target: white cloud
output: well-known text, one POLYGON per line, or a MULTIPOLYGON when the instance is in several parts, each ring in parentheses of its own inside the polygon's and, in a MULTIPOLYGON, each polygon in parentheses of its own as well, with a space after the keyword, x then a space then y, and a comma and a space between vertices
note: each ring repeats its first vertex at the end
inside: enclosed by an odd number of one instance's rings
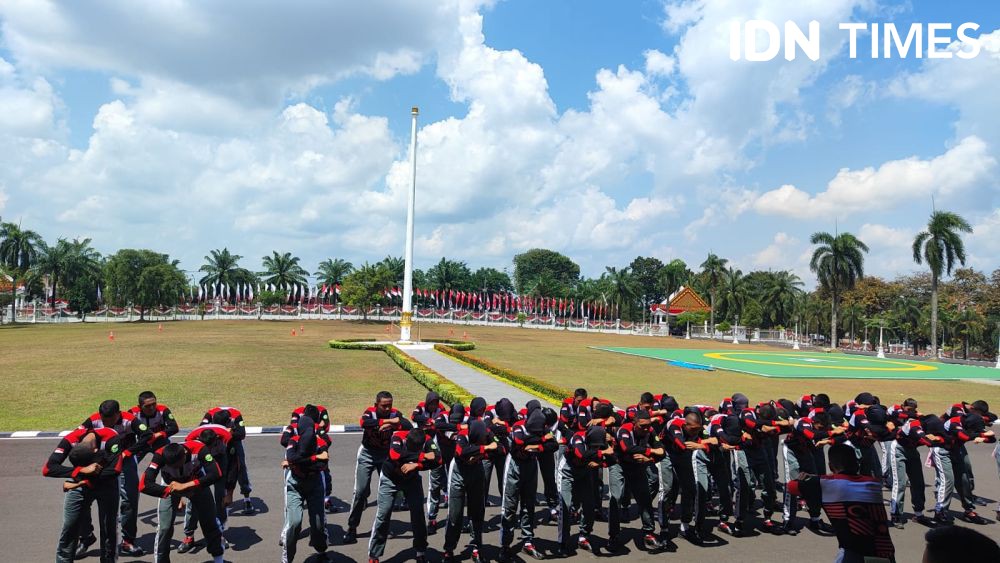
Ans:
POLYGON ((652 49, 644 52, 645 62, 645 71, 647 75, 654 76, 668 76, 672 74, 676 66, 676 60, 672 57, 663 53, 658 50, 652 49))
POLYGON ((966 246, 968 265, 988 271, 1000 268, 996 258, 1000 255, 1000 208, 994 208, 992 212, 972 222, 973 233, 966 236, 966 246))
POLYGON ((975 136, 964 139, 943 154, 926 161, 915 157, 887 162, 877 168, 869 167, 858 170, 842 169, 828 184, 825 191, 812 195, 797 187, 788 185, 763 193, 754 203, 753 207, 758 213, 804 219, 892 208, 900 203, 934 195, 951 199, 973 189, 995 189, 996 183, 994 177, 997 161, 984 141, 975 136))

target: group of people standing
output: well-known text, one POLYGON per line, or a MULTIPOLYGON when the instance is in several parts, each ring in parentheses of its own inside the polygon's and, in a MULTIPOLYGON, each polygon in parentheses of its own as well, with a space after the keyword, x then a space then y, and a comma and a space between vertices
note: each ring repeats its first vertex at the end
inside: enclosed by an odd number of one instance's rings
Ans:
MULTIPOLYGON (((555 410, 534 399, 519 409, 507 398, 490 405, 482 398, 448 406, 433 391, 406 416, 394 407, 392 394, 382 390, 360 417, 362 436, 357 452, 355 481, 344 543, 355 543, 376 472, 377 510, 368 543, 369 563, 377 563, 385 552, 393 510, 405 507, 409 511, 416 561, 426 561, 429 535, 444 527, 443 561, 456 561, 462 533, 469 534, 469 558, 481 562, 491 482, 495 476, 501 510, 499 541, 502 562, 513 559, 515 527, 521 553, 539 559, 605 549, 613 555, 624 547, 623 525, 637 512, 641 549, 660 553, 672 545, 671 520, 679 520, 679 537, 700 546, 715 537, 705 523, 708 513, 718 514, 717 532, 738 538, 755 529, 772 534, 798 534, 797 512, 806 510, 810 530, 839 537, 840 561, 895 560, 889 528, 901 528, 911 519, 930 525, 951 524, 950 501, 955 492, 962 503, 961 518, 973 524, 986 523, 975 511, 974 479, 966 445, 997 441, 990 428, 997 419, 984 401, 956 403, 943 415, 921 413, 914 398, 888 406, 868 392, 839 405, 822 394, 753 403, 738 392, 714 405, 681 406, 671 394, 643 393, 635 404, 622 409, 579 388, 555 410), (546 520, 558 527, 558 548, 548 555, 535 545, 536 501, 541 488, 546 520), (928 462, 935 470, 933 516, 926 516, 921 447, 929 448, 928 462), (607 522, 607 540, 594 542, 596 521, 607 522), (907 484, 911 492, 912 518, 903 514, 907 484), (882 502, 884 488, 889 488, 890 511, 887 515, 882 502), (429 473, 426 495, 421 472, 429 473), (786 481, 779 481, 779 463, 786 481)), ((170 441, 179 431, 170 410, 145 391, 134 408, 125 411, 112 399, 61 440, 42 470, 45 475, 64 479, 65 513, 56 562, 69 562, 95 542, 90 505, 98 503, 101 561, 115 561, 115 554, 143 555, 135 543, 137 498, 140 492, 158 498, 155 560, 169 561, 175 514, 185 509, 184 537, 178 551, 189 551, 200 525, 208 553, 219 563, 227 546, 223 533, 237 483, 244 497, 244 511, 253 512, 243 446, 245 430, 241 412, 231 407, 213 407, 182 441, 170 441), (137 465, 147 454, 153 458, 140 476, 137 465)), ((330 413, 321 405, 307 404, 294 410, 282 434, 285 508, 281 537, 282 561, 293 561, 304 519, 308 518, 310 547, 321 553, 329 548, 325 513, 331 510, 330 413)))

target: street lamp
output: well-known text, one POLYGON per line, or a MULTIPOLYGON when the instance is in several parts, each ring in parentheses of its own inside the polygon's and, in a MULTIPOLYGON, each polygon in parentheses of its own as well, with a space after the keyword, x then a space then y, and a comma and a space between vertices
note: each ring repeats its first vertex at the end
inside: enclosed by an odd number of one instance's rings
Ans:
POLYGON ((739 320, 739 316, 735 314, 735 324, 733 328, 733 344, 739 344, 738 338, 737 336, 738 332, 739 320))
POLYGON ((880 324, 879 339, 879 347, 877 357, 884 359, 885 355, 883 345, 883 331, 884 327, 883 324, 880 324))
POLYGON ((800 350, 799 337, 799 323, 797 319, 796 324, 794 339, 793 350, 800 350))

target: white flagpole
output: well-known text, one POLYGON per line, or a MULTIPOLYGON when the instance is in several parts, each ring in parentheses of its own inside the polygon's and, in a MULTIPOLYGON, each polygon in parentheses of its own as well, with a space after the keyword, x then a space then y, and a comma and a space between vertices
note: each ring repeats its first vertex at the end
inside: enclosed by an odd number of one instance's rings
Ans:
POLYGON ((417 120, 419 112, 418 107, 412 107, 411 112, 412 119, 411 132, 411 185, 408 195, 406 235, 404 261, 403 309, 400 322, 400 342, 410 342, 412 321, 412 292, 413 282, 412 278, 415 200, 417 151, 417 120))

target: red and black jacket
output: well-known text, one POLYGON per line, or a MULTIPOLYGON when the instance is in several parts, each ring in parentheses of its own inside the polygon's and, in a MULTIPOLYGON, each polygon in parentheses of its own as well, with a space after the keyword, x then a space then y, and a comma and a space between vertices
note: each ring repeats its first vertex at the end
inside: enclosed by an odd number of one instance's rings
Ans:
POLYGON ((239 471, 239 459, 235 449, 235 436, 227 427, 211 423, 201 425, 193 430, 186 436, 185 441, 200 441, 200 436, 207 430, 212 430, 218 437, 217 442, 209 448, 210 452, 216 460, 223 474, 227 489, 233 489, 237 482, 239 471))
POLYGON ((437 418, 442 414, 448 415, 446 411, 439 402, 437 408, 432 412, 427 408, 425 402, 421 400, 411 414, 411 421, 414 426, 422 429, 435 435, 439 435, 436 431, 435 426, 437 418))
POLYGON ((559 418, 560 422, 570 428, 575 427, 578 407, 574 397, 568 397, 563 400, 559 413, 559 418))
MULTIPOLYGON (((237 408, 221 406, 213 408, 206 412, 200 424, 203 425, 212 424, 215 414, 222 411, 228 411, 231 420, 227 426, 232 435, 232 439, 236 441, 241 441, 245 439, 246 435, 245 422, 240 411, 237 408)), ((327 416, 327 425, 329 420, 327 416)))
POLYGON ((360 419, 360 424, 363 430, 362 445, 367 449, 382 453, 389 451, 393 434, 398 431, 411 429, 412 425, 397 409, 393 408, 385 415, 380 415, 373 405, 365 410, 360 419), (399 418, 400 422, 385 430, 380 430, 380 427, 387 419, 399 418))
POLYGON ((826 431, 817 431, 813 426, 812 419, 807 417, 798 419, 793 426, 792 431, 785 437, 785 445, 795 453, 801 453, 812 450, 816 448, 816 442, 828 438, 830 434, 826 431))
POLYGON ((137 440, 141 447, 135 451, 136 455, 143 456, 150 451, 155 451, 170 443, 169 438, 179 432, 179 427, 173 415, 168 407, 157 403, 156 412, 152 417, 145 416, 139 406, 132 407, 129 412, 138 421, 137 434, 137 440))
POLYGON ((331 444, 328 436, 321 436, 317 432, 315 450, 307 454, 301 453, 300 444, 301 436, 297 434, 291 437, 286 447, 285 458, 292 473, 300 479, 317 475, 327 470, 329 461, 317 459, 318 455, 328 451, 331 444))
MULTIPOLYGON (((290 440, 293 436, 298 434, 298 420, 304 414, 305 406, 300 406, 292 412, 289 424, 285 428, 282 433, 279 440, 282 446, 287 446, 290 440)), ((329 433, 330 425, 330 417, 327 408, 321 405, 316 405, 319 415, 319 420, 315 420, 317 435, 325 436, 329 433)))
POLYGON ((221 469, 217 461, 206 446, 201 441, 189 441, 182 444, 187 453, 184 462, 179 468, 164 465, 163 448, 156 450, 149 465, 140 478, 139 487, 140 491, 148 495, 160 498, 165 498, 169 497, 168 487, 157 483, 157 476, 160 476, 166 485, 176 482, 181 483, 194 482, 198 488, 207 488, 223 477, 221 469))
POLYGON ((543 436, 536 436, 528 432, 526 426, 526 421, 521 420, 515 423, 512 428, 510 435, 510 456, 515 460, 522 462, 536 459, 539 453, 544 452, 553 452, 558 450, 558 444, 555 439, 554 435, 546 430, 547 433, 543 436), (535 452, 526 450, 527 446, 538 445, 542 446, 541 452, 535 452))
POLYGON ((101 427, 94 429, 78 428, 63 438, 43 466, 42 471, 43 476, 55 478, 70 479, 79 482, 84 482, 89 486, 102 485, 117 481, 117 477, 122 470, 125 449, 123 446, 122 435, 110 428, 101 427), (74 467, 63 465, 70 453, 73 447, 80 443, 87 434, 94 434, 97 438, 98 455, 96 462, 102 466, 102 470, 96 475, 84 475, 80 473, 81 467, 74 467))
POLYGON ((916 418, 908 419, 896 428, 896 440, 901 447, 914 449, 920 446, 932 446, 933 444, 927 437, 920 420, 916 418))
POLYGON ((442 456, 431 435, 425 435, 425 441, 419 450, 413 452, 408 448, 407 441, 408 431, 398 431, 391 434, 388 457, 383 463, 382 470, 383 475, 398 483, 411 480, 419 477, 419 471, 434 469, 442 464, 442 456), (402 466, 409 463, 417 463, 418 471, 402 474, 402 466), (428 454, 433 454, 433 459, 428 459, 428 454))
POLYGON ((638 454, 653 458, 653 463, 663 458, 663 455, 653 455, 652 449, 661 449, 662 445, 651 428, 644 437, 638 437, 635 432, 634 423, 628 422, 621 425, 616 434, 615 441, 615 448, 619 462, 624 467, 640 466, 646 464, 634 460, 632 456, 638 454))
POLYGON ((589 467, 589 463, 593 462, 597 463, 603 468, 609 467, 618 463, 618 457, 614 454, 607 454, 603 451, 609 446, 606 443, 603 448, 594 448, 587 445, 586 438, 586 431, 581 431, 574 434, 569 438, 566 453, 566 459, 569 464, 577 468, 582 468, 589 467))
MULTIPOLYGON (((120 416, 118 422, 110 428, 114 430, 120 435, 119 438, 123 447, 130 449, 129 454, 131 456, 137 441, 137 437, 135 431, 138 425, 134 424, 135 418, 131 412, 127 411, 120 411, 120 416)), ((105 427, 100 413, 96 412, 81 423, 80 428, 88 430, 92 430, 105 427)))
POLYGON ((494 435, 488 432, 488 440, 497 443, 497 449, 493 452, 487 451, 483 445, 471 443, 468 429, 464 428, 455 435, 455 442, 454 459, 456 463, 462 466, 473 467, 481 471, 481 463, 484 458, 495 452, 499 452, 500 455, 506 455, 507 451, 505 444, 494 435))
POLYGON ((700 434, 696 436, 688 436, 685 430, 685 418, 674 418, 667 422, 663 432, 663 440, 662 442, 672 455, 683 455, 687 453, 686 442, 692 442, 701 443, 702 437, 700 434))

